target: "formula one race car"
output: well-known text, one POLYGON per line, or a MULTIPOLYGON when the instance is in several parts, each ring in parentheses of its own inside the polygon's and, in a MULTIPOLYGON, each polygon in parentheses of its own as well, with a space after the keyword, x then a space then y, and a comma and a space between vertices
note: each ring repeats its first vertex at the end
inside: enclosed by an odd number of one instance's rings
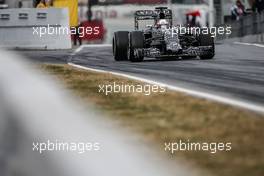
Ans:
POLYGON ((214 38, 209 34, 195 34, 187 33, 181 34, 178 32, 174 32, 174 29, 172 25, 172 11, 166 7, 158 7, 153 10, 140 10, 135 12, 135 31, 127 32, 129 31, 119 31, 114 33, 113 42, 113 54, 116 61, 127 60, 134 62, 139 62, 143 61, 144 57, 159 58, 177 57, 187 58, 199 56, 202 59, 211 59, 215 56, 214 42, 214 38), (139 20, 154 20, 154 25, 149 25, 143 30, 139 30, 139 20))

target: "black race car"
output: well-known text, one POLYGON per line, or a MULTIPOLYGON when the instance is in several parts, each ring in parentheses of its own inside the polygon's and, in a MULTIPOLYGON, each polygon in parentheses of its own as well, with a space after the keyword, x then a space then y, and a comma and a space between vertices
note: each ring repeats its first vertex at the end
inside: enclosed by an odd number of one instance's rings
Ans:
POLYGON ((166 7, 158 7, 153 10, 140 10, 135 12, 135 30, 130 32, 126 31, 118 31, 114 33, 113 42, 113 54, 116 61, 129 60, 133 62, 139 62, 143 61, 144 57, 159 58, 178 57, 187 58, 199 56, 202 59, 211 59, 215 56, 214 42, 214 38, 209 34, 193 34, 189 32, 184 34, 180 34, 179 32, 174 32, 175 29, 172 25, 172 11, 166 7), (154 20, 154 25, 148 26, 143 30, 139 30, 139 20, 154 20))

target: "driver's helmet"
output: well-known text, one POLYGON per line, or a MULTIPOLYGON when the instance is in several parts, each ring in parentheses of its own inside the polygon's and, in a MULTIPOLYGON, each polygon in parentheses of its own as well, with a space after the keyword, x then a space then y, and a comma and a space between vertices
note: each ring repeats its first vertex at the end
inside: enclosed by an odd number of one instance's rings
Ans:
POLYGON ((169 26, 169 24, 167 20, 165 19, 162 19, 158 20, 158 21, 156 25, 158 28, 167 29, 169 26))

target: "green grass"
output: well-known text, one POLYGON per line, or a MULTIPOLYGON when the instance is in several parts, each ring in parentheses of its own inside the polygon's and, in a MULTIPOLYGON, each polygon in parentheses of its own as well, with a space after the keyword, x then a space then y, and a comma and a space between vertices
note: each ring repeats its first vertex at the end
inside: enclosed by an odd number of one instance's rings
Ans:
POLYGON ((209 171, 212 175, 227 176, 260 176, 264 175, 264 152, 263 148, 264 142, 264 120, 263 116, 255 113, 202 99, 196 98, 180 93, 172 91, 167 91, 166 93, 154 94, 147 96, 136 93, 125 94, 119 93, 106 96, 98 91, 98 85, 110 83, 114 82, 118 83, 137 84, 142 83, 111 75, 81 70, 65 65, 43 65, 42 68, 52 74, 59 78, 66 87, 74 92, 74 94, 85 102, 91 102, 97 105, 98 108, 109 114, 109 117, 119 121, 126 127, 142 135, 146 141, 150 141, 156 144, 155 148, 164 154, 164 142, 171 142, 181 140, 189 140, 193 142, 232 142, 232 150, 228 152, 220 151, 215 154, 209 152, 197 151, 180 151, 173 155, 166 153, 169 158, 181 157, 203 169, 209 171))

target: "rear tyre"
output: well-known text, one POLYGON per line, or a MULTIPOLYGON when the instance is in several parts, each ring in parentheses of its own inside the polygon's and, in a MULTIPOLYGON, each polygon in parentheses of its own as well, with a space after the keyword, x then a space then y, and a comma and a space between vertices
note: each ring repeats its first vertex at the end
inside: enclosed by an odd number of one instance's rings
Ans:
POLYGON ((143 47, 144 49, 144 36, 143 32, 139 31, 133 31, 129 33, 129 44, 128 53, 128 57, 131 62, 142 62, 144 58, 143 47))
POLYGON ((114 33, 112 48, 113 46, 113 52, 114 58, 117 62, 118 61, 128 60, 128 49, 129 41, 128 36, 129 32, 127 31, 119 31, 114 33))
POLYGON ((210 35, 212 34, 201 34, 199 37, 200 46, 212 46, 212 49, 211 49, 207 52, 199 57, 201 58, 199 59, 206 60, 213 59, 213 58, 215 54, 215 49, 214 38, 210 35))

